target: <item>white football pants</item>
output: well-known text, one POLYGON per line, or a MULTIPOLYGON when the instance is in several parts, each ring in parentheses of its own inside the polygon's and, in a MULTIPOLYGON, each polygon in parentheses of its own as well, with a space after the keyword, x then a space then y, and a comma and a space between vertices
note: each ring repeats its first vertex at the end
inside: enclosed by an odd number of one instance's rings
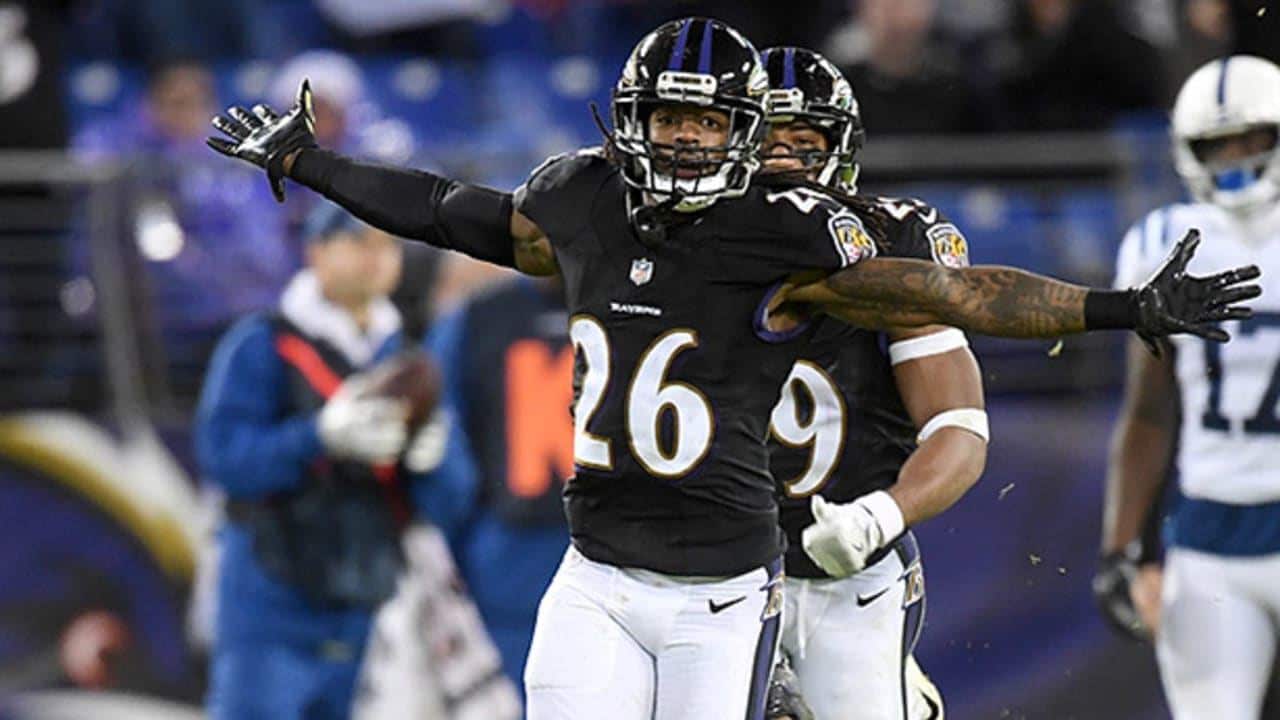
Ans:
POLYGON ((1162 596, 1162 617, 1157 639, 1157 654, 1166 695, 1176 720, 1257 720, 1272 673, 1280 615, 1280 554, 1251 557, 1228 557, 1175 547, 1166 555, 1162 596))
POLYGON ((785 603, 782 649, 790 657, 803 696, 820 720, 929 720, 942 718, 941 697, 910 658, 923 623, 925 604, 923 572, 914 535, 906 533, 883 558, 861 572, 842 580, 786 578, 785 603))
POLYGON ((733 578, 699 581, 593 562, 570 546, 540 605, 524 678, 529 720, 736 720, 761 718, 779 633, 782 604, 781 561, 733 578))

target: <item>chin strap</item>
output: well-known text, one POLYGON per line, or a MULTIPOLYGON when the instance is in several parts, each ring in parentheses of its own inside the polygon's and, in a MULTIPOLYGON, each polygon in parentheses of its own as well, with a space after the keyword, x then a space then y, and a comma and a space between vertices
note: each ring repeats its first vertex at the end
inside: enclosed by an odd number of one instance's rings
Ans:
POLYGON ((630 220, 641 241, 647 245, 657 245, 666 241, 668 227, 677 215, 675 208, 683 201, 684 196, 674 192, 672 196, 656 204, 650 205, 643 202, 636 203, 633 199, 634 193, 628 193, 628 203, 631 207, 629 213, 630 220))

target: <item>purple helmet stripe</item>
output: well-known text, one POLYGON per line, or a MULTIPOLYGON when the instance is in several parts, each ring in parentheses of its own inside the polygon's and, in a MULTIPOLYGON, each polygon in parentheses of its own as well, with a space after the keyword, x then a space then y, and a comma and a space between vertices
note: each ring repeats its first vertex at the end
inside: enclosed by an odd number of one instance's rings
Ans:
POLYGON ((785 49, 784 54, 782 87, 788 89, 795 87, 795 49, 790 47, 785 49))
POLYGON ((1217 89, 1217 102, 1220 108, 1225 105, 1226 97, 1226 91, 1227 69, 1230 57, 1222 59, 1221 69, 1217 89))
POLYGON ((673 47, 669 63, 669 70, 681 70, 689 33, 692 24, 692 20, 685 20, 682 24, 673 47))
POLYGON ((704 74, 710 73, 711 69, 713 30, 712 22, 708 20, 704 22, 704 28, 701 40, 701 44, 699 58, 698 72, 704 74))

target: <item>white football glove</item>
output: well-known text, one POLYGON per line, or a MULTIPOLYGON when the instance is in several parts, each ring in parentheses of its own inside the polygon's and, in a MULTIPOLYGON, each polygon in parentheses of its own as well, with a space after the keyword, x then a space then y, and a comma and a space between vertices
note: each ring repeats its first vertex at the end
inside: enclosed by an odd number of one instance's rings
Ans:
POLYGON ((807 555, 821 568, 831 576, 841 578, 855 574, 865 568, 868 557, 904 531, 905 524, 900 508, 890 495, 883 491, 875 491, 846 504, 828 503, 819 495, 812 496, 811 507, 815 522, 802 532, 802 545, 807 555))
POLYGON ((451 415, 446 410, 436 409, 425 423, 418 429, 410 440, 404 458, 404 464, 407 470, 414 473, 425 473, 433 471, 440 465, 444 458, 452 423, 451 415))
POLYGON ((356 460, 376 464, 394 462, 405 447, 407 432, 406 420, 408 409, 404 401, 386 397, 359 397, 367 380, 364 376, 356 375, 347 378, 321 409, 317 422, 319 436, 328 454, 337 458, 356 460))

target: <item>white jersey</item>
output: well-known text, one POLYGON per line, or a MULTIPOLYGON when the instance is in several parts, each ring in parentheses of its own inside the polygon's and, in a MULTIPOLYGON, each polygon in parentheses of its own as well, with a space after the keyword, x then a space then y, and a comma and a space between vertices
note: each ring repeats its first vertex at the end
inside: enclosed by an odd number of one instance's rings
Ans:
POLYGON ((1223 345, 1187 335, 1175 336, 1176 373, 1181 392, 1182 416, 1178 461, 1183 493, 1189 497, 1234 504, 1256 504, 1280 500, 1280 419, 1277 408, 1280 397, 1280 205, 1246 220, 1208 203, 1170 205, 1152 212, 1128 232, 1119 251, 1115 286, 1123 289, 1143 283, 1188 229, 1199 228, 1203 239, 1188 269, 1193 275, 1205 275, 1248 264, 1257 264, 1262 270, 1262 296, 1251 302, 1255 314, 1251 320, 1224 323, 1233 340, 1223 345))

